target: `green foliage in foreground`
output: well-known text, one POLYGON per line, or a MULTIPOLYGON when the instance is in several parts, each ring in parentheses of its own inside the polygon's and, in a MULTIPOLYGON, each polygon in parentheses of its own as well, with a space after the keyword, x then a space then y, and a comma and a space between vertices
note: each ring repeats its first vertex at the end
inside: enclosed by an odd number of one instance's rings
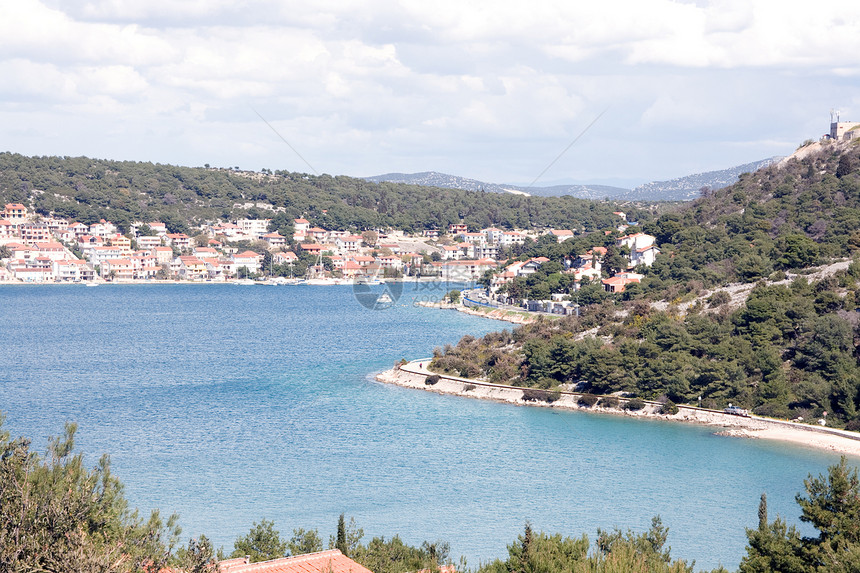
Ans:
POLYGON ((281 539, 280 532, 275 529, 272 521, 264 519, 259 522, 255 522, 248 534, 239 537, 234 543, 234 550, 230 556, 235 558, 248 556, 252 563, 284 557, 288 554, 287 542, 281 539))
POLYGON ((0 414, 0 571, 12 573, 44 571, 55 572, 135 572, 149 570, 156 571, 167 565, 182 567, 190 573, 202 571, 213 562, 211 545, 204 537, 190 542, 187 548, 175 548, 180 532, 175 514, 165 521, 156 510, 145 520, 129 509, 119 480, 111 474, 109 458, 104 455, 94 469, 86 469, 82 453, 73 453, 76 424, 67 424, 64 435, 51 441, 47 454, 43 456, 31 451, 29 441, 23 438, 11 440, 9 432, 2 430, 3 418, 0 414))
MULTIPOLYGON (((386 541, 385 537, 374 537, 366 545, 361 542, 365 532, 356 526, 354 519, 350 519, 349 526, 345 522, 345 516, 341 514, 338 521, 337 534, 329 539, 329 548, 335 548, 376 573, 403 573, 425 569, 435 570, 441 565, 449 563, 449 547, 446 542, 438 541, 434 543, 425 542, 419 547, 407 545, 398 535, 386 541)), ((324 550, 318 530, 294 529, 291 540, 282 539, 273 522, 265 520, 254 524, 249 533, 236 539, 231 557, 249 556, 252 563, 293 555, 300 555, 324 550)))
POLYGON ((642 534, 617 530, 609 532, 598 530, 597 541, 594 547, 590 549, 590 543, 586 535, 577 538, 563 537, 559 534, 551 535, 543 533, 535 534, 528 523, 516 542, 508 546, 508 557, 505 561, 497 560, 479 569, 477 573, 505 573, 518 572, 541 573, 604 573, 617 572, 668 573, 692 573, 694 567, 681 560, 671 560, 669 548, 665 546, 668 530, 663 526, 659 517, 655 517, 649 530, 642 534))
POLYGON ((860 571, 860 483, 856 469, 849 468, 843 456, 839 464, 828 468, 827 475, 811 476, 805 481, 806 495, 797 495, 796 500, 802 511, 801 520, 814 526, 818 533, 817 537, 801 537, 794 526, 788 527, 780 517, 771 523, 767 521, 766 499, 763 495, 758 529, 747 529, 749 544, 740 568, 740 573, 762 573, 769 572, 802 573, 824 572, 843 573, 860 571))
MULTIPOLYGON (((45 457, 32 452, 26 439, 11 440, 0 424, 0 571, 5 573, 56 572, 107 573, 156 572, 168 566, 189 573, 216 573, 213 548, 205 537, 190 540, 186 547, 175 546, 180 532, 175 514, 165 522, 156 511, 145 521, 127 507, 119 480, 112 476, 106 455, 92 471, 84 467, 82 454, 73 453, 75 425, 67 425, 64 437, 53 439, 45 457)), ((811 524, 819 534, 804 538, 780 517, 770 523, 764 494, 758 509, 758 527, 747 530, 748 548, 739 568, 741 573, 783 572, 787 573, 860 572, 860 478, 844 457, 825 474, 805 480, 805 494, 795 496, 802 512, 800 520, 811 524)), ((509 548, 506 560, 498 559, 478 568, 476 573, 611 573, 618 572, 667 573, 693 573, 693 564, 673 559, 667 546, 668 530, 656 516, 646 533, 598 530, 593 546, 587 536, 573 537, 532 532, 530 524, 509 548)), ((341 515, 328 547, 334 547, 376 573, 404 573, 451 564, 449 544, 439 541, 411 547, 398 537, 375 537, 364 544, 364 531, 341 515)), ((323 550, 321 538, 316 530, 295 529, 290 540, 282 539, 272 521, 262 520, 235 542, 234 556, 250 555, 256 561, 323 550)), ((464 561, 457 569, 465 572, 464 561)))

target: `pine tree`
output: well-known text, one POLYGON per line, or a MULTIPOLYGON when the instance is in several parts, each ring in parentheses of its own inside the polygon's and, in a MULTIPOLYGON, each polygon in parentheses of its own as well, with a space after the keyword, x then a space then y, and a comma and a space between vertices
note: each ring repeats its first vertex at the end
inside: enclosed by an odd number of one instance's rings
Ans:
POLYGON ((346 535, 345 514, 341 513, 338 520, 336 542, 335 547, 339 550, 345 555, 348 553, 346 535))
POLYGON ((759 523, 759 530, 764 531, 768 528, 768 521, 767 498, 766 493, 762 493, 760 501, 758 513, 759 523))

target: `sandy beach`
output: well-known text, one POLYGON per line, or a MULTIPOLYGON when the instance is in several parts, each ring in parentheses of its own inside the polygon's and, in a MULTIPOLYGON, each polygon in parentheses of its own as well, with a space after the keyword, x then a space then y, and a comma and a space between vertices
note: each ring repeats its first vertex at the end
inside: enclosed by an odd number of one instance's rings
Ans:
POLYGON ((380 382, 433 392, 494 401, 523 406, 544 407, 588 411, 610 415, 620 415, 640 417, 651 419, 702 424, 714 427, 716 434, 729 437, 775 440, 830 451, 848 456, 860 458, 860 433, 754 416, 743 417, 712 410, 679 405, 679 413, 672 415, 659 414, 660 403, 646 401, 646 407, 637 411, 629 411, 618 408, 589 407, 578 404, 579 393, 562 392, 558 400, 550 403, 523 400, 523 388, 495 384, 451 376, 441 376, 435 385, 425 385, 426 376, 433 374, 426 369, 430 359, 422 359, 379 373, 375 378, 380 382))

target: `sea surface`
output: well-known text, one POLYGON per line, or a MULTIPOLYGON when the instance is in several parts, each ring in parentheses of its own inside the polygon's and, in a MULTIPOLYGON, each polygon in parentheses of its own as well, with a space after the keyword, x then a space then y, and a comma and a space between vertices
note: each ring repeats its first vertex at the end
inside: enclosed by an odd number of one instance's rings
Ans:
POLYGON ((429 356, 434 347, 512 325, 457 313, 416 307, 413 300, 440 297, 448 286, 408 285, 393 307, 375 310, 357 300, 351 287, 198 285, 106 286, 0 286, 0 406, 12 435, 29 436, 41 452, 68 420, 79 423, 77 444, 94 466, 101 453, 108 453, 133 507, 180 513, 184 538, 204 534, 229 552, 235 539, 262 518, 271 519, 285 537, 295 528, 317 528, 325 541, 334 533, 339 513, 353 517, 368 537, 400 535, 407 543, 449 540, 453 557, 465 556, 471 566, 504 555, 528 519, 534 529, 594 538, 597 528, 645 530, 658 513, 669 528, 673 556, 697 561, 697 568, 736 567, 745 551, 744 528, 756 525, 759 494, 768 493, 771 520, 777 513, 799 524, 794 496, 810 472, 817 475, 839 459, 834 454, 768 441, 718 437, 707 427, 501 404, 422 392, 375 383, 372 376, 402 358, 429 356))

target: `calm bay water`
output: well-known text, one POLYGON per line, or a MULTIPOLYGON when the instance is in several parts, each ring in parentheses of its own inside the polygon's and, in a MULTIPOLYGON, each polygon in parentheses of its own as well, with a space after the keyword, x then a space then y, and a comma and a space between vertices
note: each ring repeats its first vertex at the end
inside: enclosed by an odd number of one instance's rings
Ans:
POLYGON ((718 437, 704 427, 497 404, 385 386, 373 381, 371 373, 388 368, 397 358, 428 356, 434 347, 511 325, 460 314, 413 307, 413 298, 439 294, 409 284, 396 307, 375 311, 360 306, 349 287, 240 287, 229 285, 157 285, 141 286, 0 287, 0 405, 12 434, 30 436, 41 451, 67 420, 79 422, 78 445, 93 463, 107 451, 134 507, 180 513, 185 537, 203 533, 229 551, 235 538, 261 518, 272 519, 284 535, 296 527, 318 528, 325 541, 334 531, 339 513, 353 516, 368 536, 400 534, 408 543, 448 539, 454 556, 465 555, 471 564, 502 556, 528 519, 537 530, 594 536, 597 527, 645 530, 658 513, 669 528, 673 556, 697 560, 698 567, 737 566, 745 545, 744 527, 756 524, 758 498, 766 490, 772 518, 778 513, 796 523, 799 512, 793 498, 804 478, 839 460, 834 454, 769 442, 718 437))

